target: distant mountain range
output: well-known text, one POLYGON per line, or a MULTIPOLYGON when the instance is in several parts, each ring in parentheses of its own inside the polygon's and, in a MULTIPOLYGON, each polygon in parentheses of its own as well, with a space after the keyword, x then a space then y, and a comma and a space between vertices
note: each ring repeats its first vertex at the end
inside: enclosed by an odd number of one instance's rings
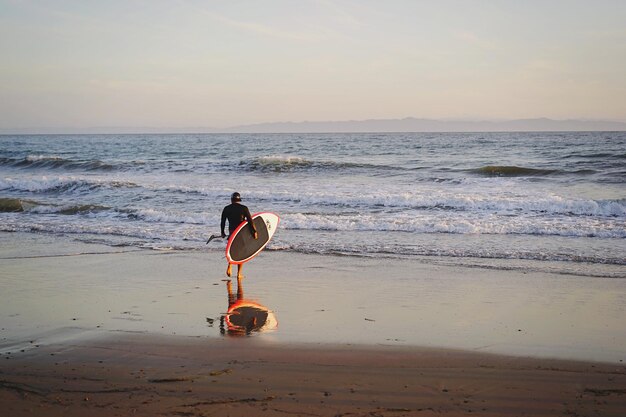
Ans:
POLYGON ((84 133, 88 134, 127 133, 334 133, 367 132, 479 132, 554 131, 626 131, 626 123, 615 121, 587 120, 557 120, 545 118, 521 119, 498 121, 477 121, 439 120, 408 117, 401 119, 376 119, 349 121, 312 121, 263 123, 237 126, 226 128, 194 127, 116 127, 68 128, 20 128, 16 129, 0 128, 0 134, 75 134, 84 133))
POLYGON ((520 131, 626 131, 626 123, 610 121, 574 120, 556 120, 545 118, 508 120, 504 121, 463 121, 424 119, 410 117, 401 119, 375 119, 355 121, 314 121, 254 124, 232 127, 220 131, 238 133, 302 133, 309 132, 313 133, 332 132, 494 132, 503 131, 507 132, 520 131))

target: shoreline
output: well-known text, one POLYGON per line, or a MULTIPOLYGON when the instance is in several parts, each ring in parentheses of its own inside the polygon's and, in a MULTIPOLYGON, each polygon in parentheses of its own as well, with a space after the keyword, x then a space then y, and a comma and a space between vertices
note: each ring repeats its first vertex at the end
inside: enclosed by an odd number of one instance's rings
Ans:
POLYGON ((175 252, 138 250, 77 242, 70 238, 35 234, 3 233, 0 237, 1 274, 5 289, 1 306, 0 352, 36 340, 38 344, 55 343, 93 333, 124 332, 221 338, 237 331, 223 324, 234 301, 249 302, 275 316, 275 328, 252 329, 255 337, 279 343, 311 343, 408 346, 476 351, 508 355, 618 363, 626 361, 626 336, 623 331, 625 280, 571 276, 541 272, 472 268, 425 263, 417 261, 307 255, 277 251, 264 253, 245 266, 241 289, 233 278, 230 298, 224 274, 225 263, 221 252, 175 252))

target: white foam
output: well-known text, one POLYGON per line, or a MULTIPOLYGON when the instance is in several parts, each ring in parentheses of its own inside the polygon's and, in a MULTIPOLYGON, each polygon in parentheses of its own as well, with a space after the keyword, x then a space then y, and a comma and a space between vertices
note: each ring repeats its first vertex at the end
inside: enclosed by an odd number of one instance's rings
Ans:
POLYGON ((251 191, 247 193, 250 199, 274 200, 278 203, 292 201, 309 206, 335 206, 353 208, 360 210, 374 209, 378 207, 390 209, 397 209, 447 210, 519 214, 524 213, 532 213, 589 216, 626 217, 626 205, 624 200, 594 200, 569 198, 547 193, 511 194, 502 189, 492 190, 469 190, 458 187, 447 189, 423 188, 418 191, 405 191, 389 189, 378 191, 365 191, 361 188, 358 192, 339 189, 325 190, 322 185, 318 191, 309 191, 305 189, 293 190, 251 191))
POLYGON ((219 224, 220 218, 214 214, 196 213, 192 214, 178 211, 169 210, 165 211, 152 209, 141 209, 136 211, 136 215, 143 220, 150 222, 161 223, 181 223, 203 225, 219 224))
POLYGON ((131 187, 137 186, 131 182, 113 180, 106 178, 71 176, 24 176, 19 178, 6 177, 0 180, 0 190, 23 191, 38 193, 55 191, 62 192, 82 191, 102 187, 118 187, 122 186, 131 187))
POLYGON ((262 165, 301 165, 310 163, 305 159, 297 156, 283 155, 269 155, 267 156, 260 157, 256 160, 262 165))
POLYGON ((343 216, 315 214, 291 214, 283 215, 281 226, 286 229, 305 230, 402 232, 419 233, 482 234, 495 234, 499 235, 516 234, 579 237, 626 238, 626 222, 614 219, 575 218, 547 217, 540 219, 533 216, 519 216, 514 218, 507 216, 487 215, 483 217, 478 217, 469 214, 449 213, 424 213, 411 215, 405 214, 398 215, 390 214, 343 216))
POLYGON ((25 160, 30 162, 45 161, 60 161, 65 160, 65 159, 59 156, 53 155, 28 155, 25 159, 25 160))

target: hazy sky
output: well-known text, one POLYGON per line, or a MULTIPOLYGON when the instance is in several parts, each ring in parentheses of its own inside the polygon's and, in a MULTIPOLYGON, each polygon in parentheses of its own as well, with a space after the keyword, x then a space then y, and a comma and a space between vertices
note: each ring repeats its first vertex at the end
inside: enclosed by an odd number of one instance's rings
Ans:
POLYGON ((211 1, 189 0, 0 0, 0 128, 143 126, 164 127, 227 126, 257 122, 417 117, 434 118, 495 119, 538 117, 626 120, 626 1, 528 0, 495 1, 345 0, 231 0, 211 1))

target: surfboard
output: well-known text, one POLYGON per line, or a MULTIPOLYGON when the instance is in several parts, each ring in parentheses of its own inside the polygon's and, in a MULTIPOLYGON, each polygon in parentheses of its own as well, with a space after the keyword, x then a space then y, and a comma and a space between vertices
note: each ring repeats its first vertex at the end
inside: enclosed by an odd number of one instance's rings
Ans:
POLYGON ((230 236, 226 248, 226 255, 227 261, 231 264, 242 264, 250 260, 263 250, 269 242, 277 229, 279 222, 279 216, 270 212, 262 212, 251 215, 258 235, 258 239, 254 239, 247 221, 240 224, 230 236))

